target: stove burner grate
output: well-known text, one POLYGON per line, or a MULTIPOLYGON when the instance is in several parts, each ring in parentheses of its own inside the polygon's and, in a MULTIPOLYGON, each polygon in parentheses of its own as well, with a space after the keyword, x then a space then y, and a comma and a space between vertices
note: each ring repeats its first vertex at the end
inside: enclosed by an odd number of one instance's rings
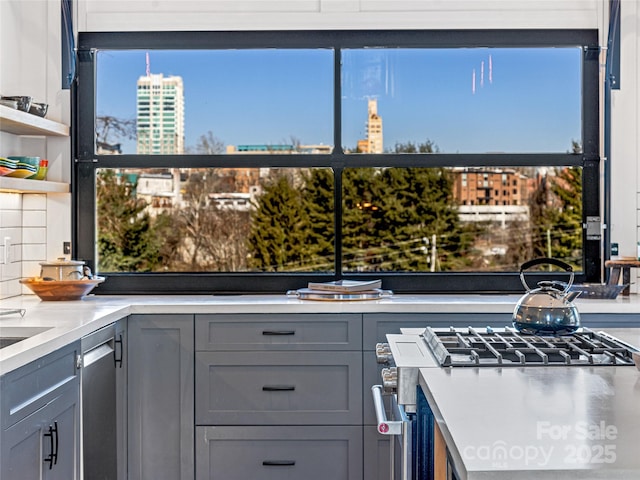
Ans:
POLYGON ((632 350, 626 345, 613 337, 584 328, 570 335, 562 336, 539 336, 528 334, 522 334, 512 328, 496 329, 489 327, 485 329, 477 329, 470 327, 463 329, 451 327, 447 329, 435 329, 428 326, 422 335, 441 366, 590 366, 602 366, 633 365, 632 350))

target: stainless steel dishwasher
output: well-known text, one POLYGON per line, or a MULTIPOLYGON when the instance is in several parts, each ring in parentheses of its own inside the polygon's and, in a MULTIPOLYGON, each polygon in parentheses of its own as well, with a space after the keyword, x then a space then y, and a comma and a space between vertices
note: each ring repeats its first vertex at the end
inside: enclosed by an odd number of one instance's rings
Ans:
POLYGON ((117 427, 116 368, 122 360, 122 343, 117 341, 115 324, 103 328, 83 338, 81 342, 82 350, 82 399, 81 404, 82 412, 83 464, 84 480, 118 480, 117 445, 117 427))

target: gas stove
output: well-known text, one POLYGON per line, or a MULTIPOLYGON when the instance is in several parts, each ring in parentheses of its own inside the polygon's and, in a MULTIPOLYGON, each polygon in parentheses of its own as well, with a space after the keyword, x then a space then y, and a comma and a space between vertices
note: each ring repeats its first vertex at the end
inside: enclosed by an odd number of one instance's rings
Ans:
POLYGON ((441 366, 557 366, 600 366, 633 365, 632 351, 625 344, 611 336, 585 328, 570 335, 558 336, 540 336, 520 333, 512 328, 493 329, 489 327, 485 329, 465 328, 435 329, 428 327, 423 332, 422 337, 441 366))
POLYGON ((382 370, 384 392, 397 394, 397 401, 408 412, 415 412, 416 390, 420 368, 491 367, 568 367, 623 366, 634 365, 632 352, 636 349, 605 333, 583 328, 570 335, 558 336, 540 336, 520 333, 512 327, 494 328, 490 327, 482 328, 435 328, 427 327, 423 329, 408 329, 399 334, 387 335, 388 343, 376 345, 378 362, 388 366, 382 370))

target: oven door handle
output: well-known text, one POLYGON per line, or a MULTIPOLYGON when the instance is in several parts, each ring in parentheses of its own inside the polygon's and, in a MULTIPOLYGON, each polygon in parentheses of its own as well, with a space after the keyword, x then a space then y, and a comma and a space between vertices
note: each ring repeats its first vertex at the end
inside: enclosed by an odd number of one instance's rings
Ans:
POLYGON ((402 420, 388 420, 386 414, 383 401, 383 387, 380 385, 373 385, 371 389, 373 397, 375 411, 377 423, 377 430, 380 434, 387 435, 401 435, 403 432, 403 423, 408 420, 404 411, 401 406, 398 405, 398 412, 400 413, 402 420))
MULTIPOLYGON (((397 403, 396 395, 391 395, 391 406, 395 418, 399 418, 401 420, 388 420, 386 416, 383 400, 383 387, 380 385, 374 385, 371 389, 374 403, 377 422, 377 431, 382 434, 387 435, 400 436, 400 480, 412 480, 412 424, 407 415, 403 407, 397 403)), ((396 480, 396 461, 395 457, 396 439, 392 438, 390 442, 390 479, 396 480)))

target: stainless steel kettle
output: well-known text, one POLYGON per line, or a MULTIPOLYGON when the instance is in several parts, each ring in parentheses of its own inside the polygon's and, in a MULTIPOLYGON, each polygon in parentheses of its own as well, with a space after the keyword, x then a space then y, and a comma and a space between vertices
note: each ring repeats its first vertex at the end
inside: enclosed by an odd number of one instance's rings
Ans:
POLYGON ((563 335, 575 332, 580 326, 580 316, 576 306, 572 302, 581 292, 569 292, 574 276, 573 268, 568 264, 557 259, 542 257, 522 264, 520 271, 520 279, 527 292, 518 302, 513 313, 513 327, 522 333, 538 335, 563 335), (544 281, 538 282, 538 288, 531 290, 524 277, 524 271, 534 266, 542 264, 549 264, 557 266, 570 273, 570 278, 568 283, 557 281, 544 281))

